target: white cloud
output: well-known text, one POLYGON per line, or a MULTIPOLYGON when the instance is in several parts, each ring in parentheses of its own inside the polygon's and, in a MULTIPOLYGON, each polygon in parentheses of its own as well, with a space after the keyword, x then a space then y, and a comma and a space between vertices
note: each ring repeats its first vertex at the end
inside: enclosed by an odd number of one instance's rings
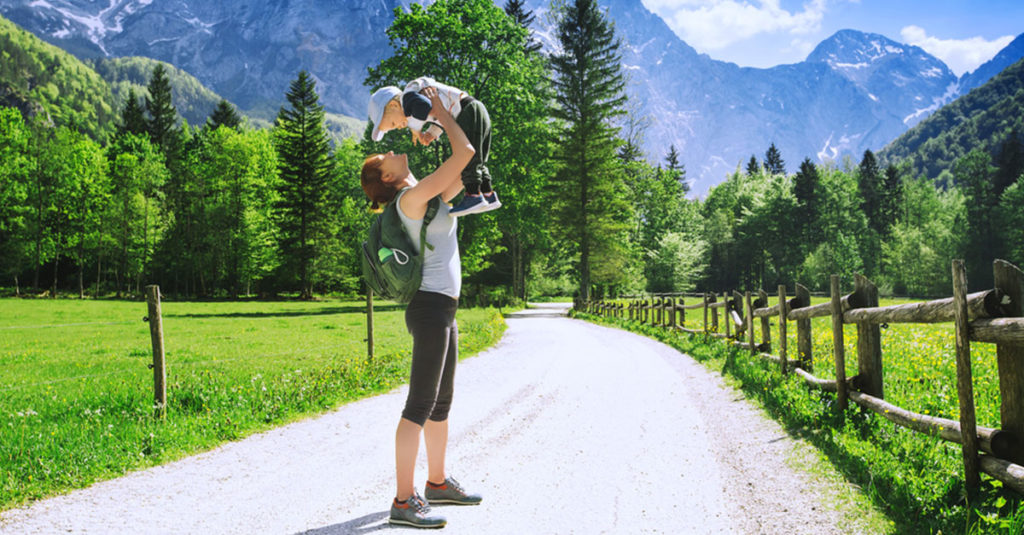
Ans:
POLYGON ((942 39, 932 36, 928 36, 924 28, 913 25, 902 28, 901 37, 908 44, 918 46, 946 63, 953 72, 958 76, 973 70, 993 57, 1013 40, 1014 36, 1005 36, 989 41, 979 36, 961 40, 951 39, 942 39))
POLYGON ((787 33, 795 35, 812 34, 819 31, 826 8, 826 0, 810 0, 802 6, 802 11, 791 12, 782 8, 779 0, 642 0, 645 6, 662 17, 670 27, 686 42, 701 51, 719 50, 737 42, 743 41, 762 33, 787 33))

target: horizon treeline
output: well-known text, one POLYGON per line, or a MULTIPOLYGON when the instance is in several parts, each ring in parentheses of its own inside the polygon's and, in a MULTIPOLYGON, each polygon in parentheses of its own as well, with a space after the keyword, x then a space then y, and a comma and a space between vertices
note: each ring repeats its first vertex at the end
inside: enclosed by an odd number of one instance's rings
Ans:
MULTIPOLYGON (((794 175, 786 174, 783 156, 771 143, 761 162, 756 155, 700 199, 691 199, 679 151, 673 145, 665 155, 645 155, 640 149, 649 119, 634 111, 625 95, 618 36, 594 0, 569 1, 556 12, 559 53, 545 56, 529 29, 534 17, 516 0, 498 8, 488 0, 443 0, 400 10, 388 32, 394 51, 366 74, 366 91, 427 75, 468 92, 487 106, 494 125, 490 166, 502 209, 459 219, 465 297, 478 305, 554 295, 605 296, 641 293, 770 288, 796 282, 822 290, 831 274, 869 276, 887 294, 948 295, 951 258, 967 258, 971 286, 991 285, 991 260, 997 257, 1024 264, 1024 146, 1017 131, 1002 132, 995 152, 976 150, 958 158, 940 182, 914 176, 904 164, 882 166, 870 150, 856 162, 815 164, 805 158, 794 175)), ((364 158, 375 152, 405 152, 417 177, 429 174, 451 152, 444 137, 428 147, 415 146, 406 131, 389 132, 381 142, 347 140, 331 145, 313 76, 299 72, 271 129, 254 129, 223 101, 202 126, 183 123, 171 102, 166 71, 155 66, 145 98, 128 95, 115 133, 94 137, 95 125, 56 126, 39 113, 27 119, 15 108, 0 108, 0 286, 17 292, 109 296, 137 295, 146 284, 159 284, 164 295, 187 298, 353 295, 363 291, 358 251, 372 217, 357 177, 364 158)))

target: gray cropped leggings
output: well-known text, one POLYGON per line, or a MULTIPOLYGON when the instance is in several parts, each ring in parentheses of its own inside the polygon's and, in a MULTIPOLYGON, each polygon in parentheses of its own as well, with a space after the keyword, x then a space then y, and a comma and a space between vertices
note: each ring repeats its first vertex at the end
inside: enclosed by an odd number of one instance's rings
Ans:
POLYGON ((408 395, 402 417, 422 426, 428 419, 439 422, 447 419, 452 400, 455 368, 458 358, 458 330, 455 317, 458 306, 457 300, 443 294, 419 291, 408 305, 405 315, 406 325, 413 338, 412 362, 408 395))

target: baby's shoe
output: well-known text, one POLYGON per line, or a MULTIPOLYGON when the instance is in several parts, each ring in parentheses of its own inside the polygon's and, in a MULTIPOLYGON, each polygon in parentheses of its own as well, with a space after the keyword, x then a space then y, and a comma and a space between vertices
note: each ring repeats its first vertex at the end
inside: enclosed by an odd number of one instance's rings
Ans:
POLYGON ((488 202, 487 206, 482 212, 494 210, 501 207, 502 205, 501 201, 498 198, 496 192, 492 190, 493 191, 483 194, 484 199, 488 202))
POLYGON ((482 194, 465 194, 458 205, 450 209, 449 214, 454 217, 478 213, 488 209, 488 202, 482 194))

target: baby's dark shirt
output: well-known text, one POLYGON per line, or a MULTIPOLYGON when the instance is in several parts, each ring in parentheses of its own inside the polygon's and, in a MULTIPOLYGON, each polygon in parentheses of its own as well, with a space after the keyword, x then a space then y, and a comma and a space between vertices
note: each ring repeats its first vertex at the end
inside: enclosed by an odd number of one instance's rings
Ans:
POLYGON ((422 121, 426 121, 432 108, 430 100, 422 94, 410 91, 402 94, 402 105, 405 116, 409 117, 413 117, 422 121))

